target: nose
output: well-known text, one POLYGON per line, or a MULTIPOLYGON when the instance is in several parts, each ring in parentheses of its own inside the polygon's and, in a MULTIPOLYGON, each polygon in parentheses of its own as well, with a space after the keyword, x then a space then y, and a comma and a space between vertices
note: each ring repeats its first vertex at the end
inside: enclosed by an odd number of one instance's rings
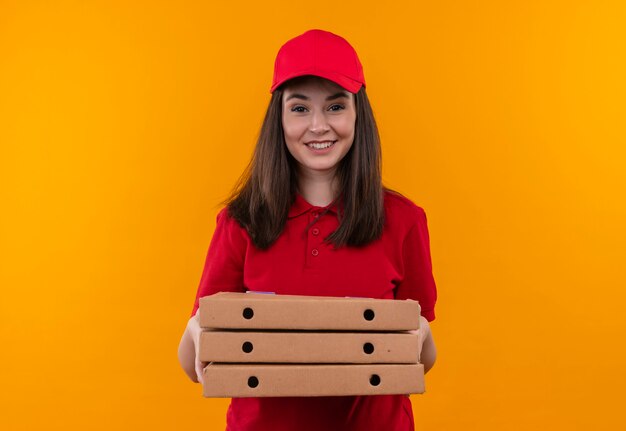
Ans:
POLYGON ((311 121, 309 127, 310 131, 314 133, 319 134, 323 133, 329 130, 329 126, 324 111, 315 110, 311 117, 311 121))

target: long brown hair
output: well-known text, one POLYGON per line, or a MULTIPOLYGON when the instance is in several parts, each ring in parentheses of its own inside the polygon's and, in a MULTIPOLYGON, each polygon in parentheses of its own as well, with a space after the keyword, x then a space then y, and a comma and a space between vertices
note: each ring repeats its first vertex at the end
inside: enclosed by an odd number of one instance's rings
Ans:
MULTIPOLYGON (((229 197, 223 203, 227 205, 229 214, 248 232, 255 246, 261 249, 268 249, 282 232, 291 206, 294 202, 297 183, 297 163, 287 149, 282 126, 282 100, 284 88, 296 79, 287 82, 273 92, 269 103, 252 158, 229 197)), ((382 236, 384 221, 383 188, 381 175, 382 167, 380 139, 378 130, 365 88, 361 88, 355 95, 356 122, 353 145, 338 165, 336 173, 339 186, 339 227, 325 239, 338 247, 343 245, 362 246, 382 236)))

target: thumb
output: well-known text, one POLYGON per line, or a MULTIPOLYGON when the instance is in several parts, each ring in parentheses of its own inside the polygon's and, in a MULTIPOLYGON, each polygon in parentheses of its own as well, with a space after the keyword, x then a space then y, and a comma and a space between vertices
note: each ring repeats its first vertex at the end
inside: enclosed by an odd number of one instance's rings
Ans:
POLYGON ((430 331, 429 322, 422 316, 420 316, 420 322, 419 329, 416 331, 418 336, 418 361, 421 361, 421 354, 424 343, 430 331))
POLYGON ((203 384, 203 372, 204 368, 206 365, 206 363, 200 361, 196 361, 195 369, 197 377, 197 379, 200 384, 203 384))

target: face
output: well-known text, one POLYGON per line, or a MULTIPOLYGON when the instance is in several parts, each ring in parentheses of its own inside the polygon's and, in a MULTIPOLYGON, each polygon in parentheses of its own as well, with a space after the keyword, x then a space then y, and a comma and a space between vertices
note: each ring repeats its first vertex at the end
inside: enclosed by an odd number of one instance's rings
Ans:
POLYGON ((289 151, 298 163, 300 174, 316 175, 325 174, 334 174, 338 164, 347 153, 353 144, 355 130, 356 112, 354 104, 354 95, 333 82, 323 79, 313 79, 299 81, 286 87, 282 98, 282 122, 286 144, 289 151))

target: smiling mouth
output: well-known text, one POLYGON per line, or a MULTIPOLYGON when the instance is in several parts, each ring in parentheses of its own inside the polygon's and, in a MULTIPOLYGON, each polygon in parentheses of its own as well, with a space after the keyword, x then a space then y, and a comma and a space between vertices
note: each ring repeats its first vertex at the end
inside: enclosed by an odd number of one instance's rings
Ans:
POLYGON ((330 147, 335 144, 336 141, 323 141, 325 142, 315 143, 309 143, 305 145, 309 147, 309 148, 316 149, 325 149, 330 147))

